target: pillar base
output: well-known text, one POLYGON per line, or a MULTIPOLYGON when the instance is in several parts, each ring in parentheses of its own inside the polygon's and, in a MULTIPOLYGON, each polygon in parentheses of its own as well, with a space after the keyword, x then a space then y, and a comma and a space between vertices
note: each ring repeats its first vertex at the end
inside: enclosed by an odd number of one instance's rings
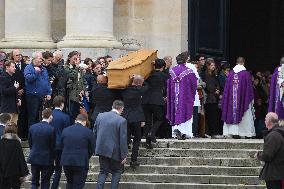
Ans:
POLYGON ((23 39, 25 40, 17 39, 14 40, 10 39, 5 39, 4 37, 4 39, 0 41, 0 48, 5 49, 16 49, 14 48, 23 49, 52 49, 56 48, 56 43, 55 43, 51 40, 31 40, 23 39))
POLYGON ((106 38, 101 37, 95 38, 77 37, 76 38, 72 37, 73 38, 64 37, 63 41, 58 42, 57 45, 58 48, 107 48, 122 49, 123 47, 122 43, 117 41, 114 37, 106 38))

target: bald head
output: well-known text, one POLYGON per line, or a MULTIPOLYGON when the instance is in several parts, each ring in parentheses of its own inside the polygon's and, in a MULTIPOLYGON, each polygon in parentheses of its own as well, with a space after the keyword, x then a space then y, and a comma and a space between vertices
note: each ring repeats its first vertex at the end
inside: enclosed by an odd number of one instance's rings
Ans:
POLYGON ((63 57, 63 54, 61 50, 56 50, 53 54, 54 63, 59 63, 63 57))
POLYGON ((20 51, 19 49, 14 49, 12 52, 12 58, 14 62, 19 62, 21 60, 21 56, 20 51))
POLYGON ((142 86, 144 81, 144 78, 140 75, 134 75, 133 78, 132 85, 137 86, 142 86))
POLYGON ((108 81, 106 76, 102 75, 98 75, 97 78, 97 83, 102 84, 107 84, 108 81))
POLYGON ((269 130, 276 126, 277 124, 278 126, 279 119, 278 121, 278 116, 277 114, 273 112, 269 112, 266 116, 265 119, 265 123, 268 130, 269 130))
POLYGON ((166 68, 170 68, 170 67, 172 64, 172 57, 170 56, 166 56, 163 58, 166 64, 166 68))

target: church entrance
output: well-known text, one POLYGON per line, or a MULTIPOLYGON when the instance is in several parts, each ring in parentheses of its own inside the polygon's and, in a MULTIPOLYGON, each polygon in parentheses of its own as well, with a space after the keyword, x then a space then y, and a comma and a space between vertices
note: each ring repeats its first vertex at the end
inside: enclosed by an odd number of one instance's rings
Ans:
POLYGON ((214 57, 218 60, 228 60, 232 66, 235 64, 235 59, 239 56, 245 57, 247 61, 246 65, 249 70, 258 71, 273 70, 279 63, 280 58, 284 53, 284 2, 281 0, 261 0, 257 1, 237 0, 218 0, 214 1, 200 0, 190 0, 189 7, 190 12, 189 15, 190 20, 189 29, 190 44, 189 48, 193 56, 197 54, 203 54, 214 57))

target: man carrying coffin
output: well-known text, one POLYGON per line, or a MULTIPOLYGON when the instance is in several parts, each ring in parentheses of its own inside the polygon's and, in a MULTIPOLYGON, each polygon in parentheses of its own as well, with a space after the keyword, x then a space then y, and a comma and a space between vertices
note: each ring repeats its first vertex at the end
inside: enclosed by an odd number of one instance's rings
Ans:
POLYGON ((280 101, 283 101, 283 93, 281 96, 281 90, 284 90, 284 71, 282 67, 284 67, 284 57, 282 57, 280 61, 280 66, 276 68, 272 76, 270 87, 270 91, 269 104, 268 112, 274 112, 278 115, 279 119, 284 119, 284 107, 282 102, 280 101))
POLYGON ((193 137, 192 129, 192 125, 193 117, 192 119, 194 101, 197 88, 197 78, 193 70, 187 67, 186 63, 189 57, 188 52, 183 52, 176 57, 177 65, 175 66, 169 71, 170 75, 167 85, 167 101, 168 99, 167 108, 167 118, 172 126, 172 137, 175 137, 179 139, 184 139, 193 137))
POLYGON ((228 136, 228 135, 232 136, 241 137, 251 137, 255 136, 254 120, 253 111, 253 102, 254 96, 251 76, 244 66, 246 60, 242 57, 237 58, 237 64, 229 74, 228 78, 227 78, 223 94, 222 101, 222 120, 224 121, 223 134, 228 136))

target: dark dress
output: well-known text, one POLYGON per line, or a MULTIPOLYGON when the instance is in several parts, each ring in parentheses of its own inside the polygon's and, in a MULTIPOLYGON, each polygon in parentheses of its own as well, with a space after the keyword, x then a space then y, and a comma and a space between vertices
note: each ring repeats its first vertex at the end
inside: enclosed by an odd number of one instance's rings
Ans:
POLYGON ((21 184, 20 179, 20 177, 28 176, 29 172, 25 159, 20 142, 17 138, 17 135, 13 134, 5 134, 1 140, 0 141, 0 188, 3 189, 20 189, 21 184))

